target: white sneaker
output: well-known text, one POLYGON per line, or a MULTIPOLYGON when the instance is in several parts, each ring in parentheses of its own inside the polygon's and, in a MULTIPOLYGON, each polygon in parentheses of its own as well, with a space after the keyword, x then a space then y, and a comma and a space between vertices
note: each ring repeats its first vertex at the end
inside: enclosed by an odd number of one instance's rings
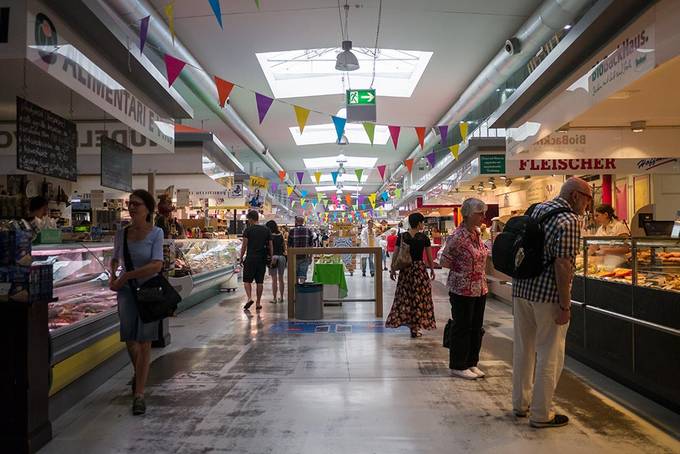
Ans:
POLYGON ((469 372, 470 371, 476 375, 477 375, 478 378, 482 378, 485 377, 485 373, 477 367, 475 366, 468 368, 469 372))
POLYGON ((474 380, 478 378, 477 374, 473 373, 470 369, 460 370, 455 369, 451 369, 450 371, 452 375, 456 376, 457 377, 469 380, 474 380))

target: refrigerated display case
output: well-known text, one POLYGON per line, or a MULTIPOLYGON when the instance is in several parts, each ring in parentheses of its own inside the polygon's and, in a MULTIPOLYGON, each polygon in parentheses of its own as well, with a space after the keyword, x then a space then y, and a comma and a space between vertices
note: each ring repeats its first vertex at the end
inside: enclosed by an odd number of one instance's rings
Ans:
POLYGON ((572 316, 567 338, 567 350, 569 354, 676 411, 680 411, 680 389, 677 385, 677 378, 680 374, 680 240, 675 238, 584 237, 581 253, 576 262, 576 272, 572 289, 572 316))

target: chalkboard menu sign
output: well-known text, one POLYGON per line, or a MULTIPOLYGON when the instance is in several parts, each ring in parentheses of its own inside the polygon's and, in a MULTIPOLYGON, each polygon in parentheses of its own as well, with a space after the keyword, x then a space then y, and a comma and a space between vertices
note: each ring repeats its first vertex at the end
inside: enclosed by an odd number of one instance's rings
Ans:
POLYGON ((21 98, 17 97, 17 168, 26 171, 77 182, 77 133, 76 124, 21 98))
POLYGON ((102 186, 127 192, 132 192, 132 149, 108 137, 101 136, 101 184, 102 186))

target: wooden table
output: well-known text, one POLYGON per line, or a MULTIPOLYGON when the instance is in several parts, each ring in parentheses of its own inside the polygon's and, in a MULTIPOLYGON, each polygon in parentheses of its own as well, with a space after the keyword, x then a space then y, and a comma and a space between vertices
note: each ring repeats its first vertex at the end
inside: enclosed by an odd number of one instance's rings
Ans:
POLYGON ((382 248, 378 247, 333 247, 329 248, 288 248, 288 315, 289 319, 294 319, 295 309, 295 286, 297 282, 296 271, 296 259, 297 255, 315 255, 356 254, 373 254, 375 266, 375 294, 373 299, 353 299, 350 301, 366 301, 375 303, 375 315, 378 319, 383 317, 383 304, 382 297, 383 289, 381 260, 382 248))

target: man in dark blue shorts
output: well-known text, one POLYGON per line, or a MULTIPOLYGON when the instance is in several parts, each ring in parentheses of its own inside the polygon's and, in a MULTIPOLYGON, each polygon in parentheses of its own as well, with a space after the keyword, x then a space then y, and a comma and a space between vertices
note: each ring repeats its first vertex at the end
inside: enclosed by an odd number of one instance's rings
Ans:
POLYGON ((243 233, 242 247, 240 254, 240 260, 243 264, 243 278, 244 286, 248 300, 244 308, 246 312, 255 303, 252 299, 252 282, 255 281, 256 285, 256 311, 262 309, 261 298, 263 291, 263 283, 269 257, 273 256, 273 249, 272 238, 270 230, 264 226, 258 224, 259 216, 258 211, 252 210, 247 213, 247 220, 248 226, 243 233), (244 253, 246 256, 245 262, 243 259, 244 253))

